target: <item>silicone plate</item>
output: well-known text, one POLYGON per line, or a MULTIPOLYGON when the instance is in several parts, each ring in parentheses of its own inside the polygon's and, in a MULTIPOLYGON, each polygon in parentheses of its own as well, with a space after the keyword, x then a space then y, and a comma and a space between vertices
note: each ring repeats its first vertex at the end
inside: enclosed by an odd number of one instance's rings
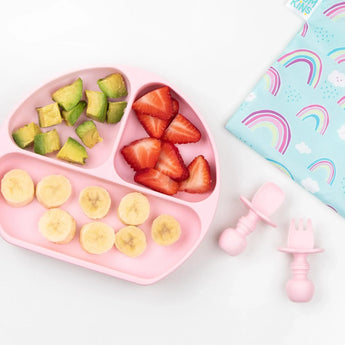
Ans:
MULTIPOLYGON (((211 135, 206 125, 197 111, 178 91, 161 78, 145 71, 125 66, 118 67, 94 68, 77 71, 63 76, 48 83, 36 91, 23 102, 5 122, 0 129, 0 180, 7 171, 16 168, 27 170, 36 185, 42 177, 52 174, 63 174, 71 181, 73 189, 70 199, 61 208, 67 210, 76 219, 78 230, 84 224, 91 221, 83 213, 78 203, 79 192, 85 187, 95 185, 105 187, 112 197, 112 205, 109 213, 102 221, 112 226, 117 231, 124 226, 117 218, 117 207, 121 198, 129 192, 137 191, 146 195, 150 201, 151 209, 150 217, 140 228, 145 232, 147 240, 147 250, 138 258, 129 258, 115 249, 101 255, 90 255, 80 248, 78 232, 72 242, 62 245, 52 243, 44 239, 38 231, 38 220, 46 209, 35 200, 23 208, 12 208, 0 197, 0 233, 4 239, 13 244, 62 260, 143 285, 154 283, 167 275, 183 263, 197 247, 208 229, 216 209, 219 193, 219 164, 216 149, 211 135), (201 194, 178 193, 174 196, 168 196, 135 183, 133 179, 134 173, 124 160, 119 151, 125 145, 136 139, 148 136, 131 109, 133 101, 144 93, 163 85, 167 85, 171 88, 173 97, 177 99, 180 105, 179 112, 191 120, 200 129, 202 137, 199 143, 178 146, 187 166, 197 154, 203 154, 210 164, 213 183, 213 188, 209 193, 201 194), (29 150, 22 150, 14 142, 11 135, 12 131, 30 122, 37 122, 37 114, 35 108, 51 103, 51 94, 57 89, 81 77, 84 84, 84 89, 98 90, 97 80, 117 71, 124 76, 128 90, 128 96, 124 98, 128 104, 121 122, 115 125, 96 123, 100 133, 105 141, 88 150, 89 158, 84 166, 73 165, 56 159, 56 154, 45 156, 38 155, 29 150), (153 219, 161 214, 170 214, 180 222, 182 231, 180 239, 174 244, 168 247, 159 246, 151 239, 150 230, 153 219)), ((74 131, 76 125, 86 120, 84 113, 74 127, 68 127, 63 123, 56 126, 63 144, 69 135, 76 138, 74 131)))

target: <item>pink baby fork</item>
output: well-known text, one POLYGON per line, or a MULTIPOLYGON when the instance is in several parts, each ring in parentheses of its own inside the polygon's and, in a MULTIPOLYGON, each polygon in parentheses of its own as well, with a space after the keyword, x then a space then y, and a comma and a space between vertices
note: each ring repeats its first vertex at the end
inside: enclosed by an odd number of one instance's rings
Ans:
POLYGON ((298 228, 294 225, 296 220, 292 219, 290 225, 288 236, 288 247, 279 249, 280 251, 293 254, 293 261, 291 265, 292 278, 288 282, 286 286, 287 294, 291 301, 296 302, 309 302, 313 296, 314 290, 314 286, 311 280, 308 279, 308 274, 310 266, 307 260, 308 254, 313 254, 322 252, 324 249, 314 248, 314 237, 311 219, 308 219, 306 229, 304 229, 302 219, 299 220, 298 228))
POLYGON ((276 185, 274 183, 268 182, 263 185, 256 193, 251 202, 243 196, 240 197, 241 201, 250 209, 247 215, 240 218, 235 229, 229 228, 223 231, 219 239, 219 246, 230 255, 234 256, 240 254, 246 247, 247 242, 246 237, 255 230, 256 225, 259 219, 264 221, 273 227, 277 226, 270 221, 269 217, 277 210, 284 200, 285 196, 284 192, 276 185))

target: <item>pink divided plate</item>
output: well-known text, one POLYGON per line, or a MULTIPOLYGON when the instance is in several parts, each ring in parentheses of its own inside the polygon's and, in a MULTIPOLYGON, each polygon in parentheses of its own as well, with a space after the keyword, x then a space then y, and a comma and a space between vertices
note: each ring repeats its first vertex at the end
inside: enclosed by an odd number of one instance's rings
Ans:
MULTIPOLYGON (((210 132, 197 110, 174 88, 161 78, 145 71, 125 66, 86 69, 67 74, 44 85, 25 100, 4 123, 0 129, 0 179, 11 169, 17 168, 26 170, 31 176, 36 184, 45 176, 52 174, 62 174, 70 180, 73 189, 71 197, 61 208, 66 210, 77 220, 77 229, 91 220, 84 215, 78 203, 79 192, 85 187, 95 185, 105 187, 111 195, 112 205, 108 214, 102 221, 112 226, 117 231, 124 226, 117 217, 117 207, 122 197, 130 192, 137 191, 146 195, 150 201, 151 211, 149 218, 140 228, 145 232, 147 240, 147 248, 141 256, 131 259, 114 248, 105 254, 97 255, 88 254, 80 246, 78 232, 72 242, 62 245, 49 242, 38 232, 38 219, 47 210, 36 200, 23 208, 12 208, 0 195, 0 233, 4 239, 13 244, 65 261, 140 284, 151 284, 166 276, 184 262, 198 246, 209 227, 216 209, 219 193, 219 163, 215 145, 210 132), (190 194, 182 191, 172 197, 154 191, 134 182, 134 172, 121 156, 120 149, 134 140, 148 136, 132 109, 132 102, 145 93, 165 84, 170 87, 172 96, 179 102, 180 108, 179 112, 189 119, 200 130, 202 137, 198 143, 193 144, 177 145, 187 166, 195 156, 202 154, 209 161, 213 182, 212 190, 204 194, 190 194), (124 75, 129 95, 122 99, 128 102, 123 118, 118 124, 95 123, 104 140, 91 149, 87 149, 89 157, 85 165, 79 166, 56 159, 56 153, 46 156, 37 155, 30 149, 20 149, 13 140, 11 135, 14 130, 30 122, 38 123, 36 108, 51 103, 51 95, 56 89, 71 83, 79 77, 83 79, 84 89, 99 90, 97 80, 117 71, 124 75), (157 245, 152 239, 150 233, 152 220, 161 214, 170 214, 181 223, 181 237, 175 244, 165 247, 157 245)), ((68 127, 63 123, 57 126, 62 145, 69 136, 79 140, 74 131, 76 126, 87 119, 84 112, 74 127, 68 127)), ((55 128, 51 127, 43 131, 55 128)))

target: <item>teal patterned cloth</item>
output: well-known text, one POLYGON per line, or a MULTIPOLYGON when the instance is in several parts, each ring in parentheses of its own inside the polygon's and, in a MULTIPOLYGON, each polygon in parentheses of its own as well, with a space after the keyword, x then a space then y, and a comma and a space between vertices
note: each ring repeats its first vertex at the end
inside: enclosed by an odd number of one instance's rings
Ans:
POLYGON ((345 23, 345 1, 323 0, 307 22, 268 70, 234 115, 230 119, 226 125, 228 130, 275 165, 291 178, 340 214, 345 216, 345 23))

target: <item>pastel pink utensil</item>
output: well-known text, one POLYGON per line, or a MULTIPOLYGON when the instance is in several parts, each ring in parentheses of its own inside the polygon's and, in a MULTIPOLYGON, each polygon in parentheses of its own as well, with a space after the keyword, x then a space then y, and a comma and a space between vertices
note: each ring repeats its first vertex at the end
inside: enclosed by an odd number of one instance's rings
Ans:
POLYGON ((223 231, 219 239, 219 246, 231 256, 235 256, 241 253, 245 249, 247 244, 246 237, 254 231, 257 223, 260 219, 274 227, 277 226, 271 222, 269 218, 279 207, 284 200, 285 196, 284 192, 276 185, 271 182, 263 184, 256 193, 251 202, 243 196, 240 197, 241 201, 249 208, 248 216, 244 216, 239 219, 235 229, 229 228, 223 231))
POLYGON ((286 286, 287 294, 291 301, 296 302, 307 302, 312 299, 314 292, 314 286, 312 281, 308 279, 308 274, 310 266, 307 260, 308 254, 313 254, 322 252, 324 250, 319 248, 314 248, 314 237, 311 219, 306 220, 308 221, 305 229, 301 218, 297 227, 296 227, 294 218, 292 219, 290 225, 288 236, 288 247, 279 249, 280 251, 293 254, 293 260, 291 266, 292 277, 288 282, 286 286))

